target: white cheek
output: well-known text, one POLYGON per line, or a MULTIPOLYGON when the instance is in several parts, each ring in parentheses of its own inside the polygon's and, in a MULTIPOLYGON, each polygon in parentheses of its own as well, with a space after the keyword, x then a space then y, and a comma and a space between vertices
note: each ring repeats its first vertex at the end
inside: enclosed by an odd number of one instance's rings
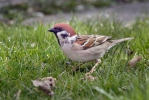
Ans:
POLYGON ((64 39, 61 37, 61 34, 63 33, 59 32, 58 31, 57 36, 60 40, 64 39))
POLYGON ((59 39, 60 40, 67 40, 67 38, 64 38, 60 35, 63 34, 69 34, 65 31, 61 31, 63 32, 59 32, 58 31, 57 36, 59 39))

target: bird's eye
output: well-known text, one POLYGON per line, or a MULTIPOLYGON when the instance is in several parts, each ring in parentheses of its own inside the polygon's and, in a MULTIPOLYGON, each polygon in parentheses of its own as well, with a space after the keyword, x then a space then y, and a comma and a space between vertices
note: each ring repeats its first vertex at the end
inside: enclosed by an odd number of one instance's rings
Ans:
POLYGON ((58 31, 62 31, 62 28, 60 27, 57 28, 58 31))
POLYGON ((60 29, 62 29, 62 27, 57 27, 60 29))

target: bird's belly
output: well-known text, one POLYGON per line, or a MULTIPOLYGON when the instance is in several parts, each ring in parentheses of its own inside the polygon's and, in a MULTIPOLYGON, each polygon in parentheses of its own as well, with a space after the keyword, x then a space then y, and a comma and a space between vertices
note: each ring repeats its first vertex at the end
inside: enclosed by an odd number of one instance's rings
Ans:
POLYGON ((104 55, 102 53, 104 52, 89 50, 77 50, 76 48, 76 50, 72 48, 72 47, 67 45, 67 47, 63 47, 62 50, 63 52, 70 60, 78 62, 86 62, 98 59, 104 55))

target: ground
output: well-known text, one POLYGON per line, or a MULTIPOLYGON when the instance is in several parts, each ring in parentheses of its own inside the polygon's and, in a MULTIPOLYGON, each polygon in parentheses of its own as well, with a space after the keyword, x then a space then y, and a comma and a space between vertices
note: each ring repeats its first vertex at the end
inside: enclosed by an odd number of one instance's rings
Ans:
POLYGON ((29 24, 29 25, 33 23, 42 22, 45 24, 49 24, 50 22, 65 21, 69 21, 75 16, 76 16, 78 20, 93 19, 97 17, 101 18, 102 21, 102 18, 107 18, 112 20, 114 20, 112 19, 117 20, 124 22, 122 23, 126 25, 131 23, 134 22, 137 17, 149 16, 149 9, 148 11, 149 6, 149 2, 141 2, 143 3, 133 2, 135 3, 126 4, 114 5, 110 7, 101 8, 97 9, 92 9, 78 13, 60 13, 55 15, 51 15, 47 16, 49 15, 39 17, 31 18, 27 19, 23 21, 23 24, 29 24))

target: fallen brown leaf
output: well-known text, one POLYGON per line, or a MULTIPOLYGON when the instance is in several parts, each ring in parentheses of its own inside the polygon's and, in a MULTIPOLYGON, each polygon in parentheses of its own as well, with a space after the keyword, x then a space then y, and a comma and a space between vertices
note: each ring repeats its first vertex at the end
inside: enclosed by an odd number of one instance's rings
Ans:
POLYGON ((142 58, 142 56, 137 56, 133 58, 128 62, 130 63, 128 63, 130 67, 134 67, 138 61, 139 62, 142 58))
POLYGON ((54 92, 52 90, 53 87, 55 87, 55 83, 56 79, 52 77, 45 77, 45 78, 34 80, 32 80, 33 84, 35 87, 39 87, 39 90, 43 91, 45 93, 51 97, 53 94, 54 96, 54 92))

